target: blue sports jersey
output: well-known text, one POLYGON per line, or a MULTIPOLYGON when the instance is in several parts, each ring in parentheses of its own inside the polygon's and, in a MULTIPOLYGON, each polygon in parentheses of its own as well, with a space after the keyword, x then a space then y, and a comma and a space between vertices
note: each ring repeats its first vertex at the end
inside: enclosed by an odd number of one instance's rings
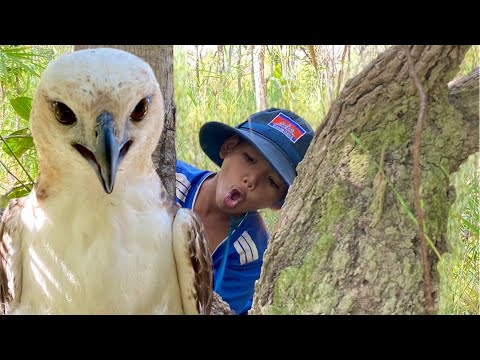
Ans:
MULTIPOLYGON (((236 229, 232 234, 228 248, 228 255, 223 279, 217 292, 236 314, 243 314, 251 308, 254 291, 254 283, 259 278, 264 254, 269 236, 265 225, 259 213, 255 211, 247 213, 236 229)), ((182 207, 192 209, 202 183, 212 172, 195 168, 177 159, 176 168, 176 200, 182 207)), ((219 273, 223 256, 227 245, 227 237, 217 246, 212 255, 214 284, 219 273)))

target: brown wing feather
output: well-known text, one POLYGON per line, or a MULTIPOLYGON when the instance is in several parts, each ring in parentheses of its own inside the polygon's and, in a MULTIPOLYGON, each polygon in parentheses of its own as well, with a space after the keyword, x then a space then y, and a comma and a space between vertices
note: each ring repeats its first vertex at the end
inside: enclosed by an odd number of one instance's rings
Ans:
POLYGON ((190 254, 192 265, 196 275, 194 283, 197 297, 197 308, 200 314, 210 314, 212 305, 213 292, 212 287, 213 272, 212 261, 205 232, 201 221, 197 214, 192 211, 191 214, 192 217, 190 229, 190 254))
POLYGON ((213 293, 212 286, 213 270, 211 256, 208 248, 208 244, 202 222, 198 216, 192 210, 181 208, 177 208, 173 226, 173 245, 179 282, 184 310, 186 314, 210 314, 211 310, 213 293))
POLYGON ((3 214, 0 226, 0 314, 8 314, 19 301, 21 294, 21 278, 22 274, 21 267, 21 259, 20 248, 21 244, 20 235, 20 212, 23 207, 23 199, 14 199, 9 204, 3 214))

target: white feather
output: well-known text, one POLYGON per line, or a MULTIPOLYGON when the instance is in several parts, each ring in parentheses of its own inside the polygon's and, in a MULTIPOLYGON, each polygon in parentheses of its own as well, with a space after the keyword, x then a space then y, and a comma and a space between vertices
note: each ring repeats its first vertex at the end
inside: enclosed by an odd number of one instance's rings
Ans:
MULTIPOLYGON (((174 212, 152 163, 151 156, 161 134, 164 116, 162 96, 154 75, 148 64, 133 55, 114 49, 83 50, 65 55, 47 66, 32 106, 31 129, 39 156, 40 173, 35 189, 25 200, 20 215, 6 227, 18 229, 15 236, 20 236, 21 277, 9 273, 11 266, 4 270, 10 281, 21 281, 20 292, 15 300, 11 314, 145 314, 158 313, 181 314, 183 310, 176 264, 172 246, 172 228, 174 212), (92 167, 71 144, 78 143, 92 150, 96 145, 95 125, 97 115, 103 111, 107 111, 115 117, 115 135, 118 140, 129 137, 133 142, 119 167, 113 192, 107 195, 92 167), (78 116, 75 124, 66 126, 56 121, 51 102, 64 102, 78 116), (148 96, 152 100, 146 118, 137 124, 129 119, 129 115, 141 99, 148 96)), ((185 283, 183 288, 194 287, 185 283)))
MULTIPOLYGON (((53 200, 41 211, 45 221, 32 231, 26 227, 22 236, 23 287, 19 313, 105 314, 152 313, 160 311, 167 313, 182 313, 177 275, 172 249, 172 219, 168 212, 156 203, 147 199, 159 199, 152 186, 138 184, 122 188, 121 183, 117 183, 114 191, 101 202, 96 191, 68 193, 53 200), (139 192, 144 193, 142 197, 137 196, 139 192)), ((26 218, 25 213, 37 210, 36 197, 32 192, 22 212, 22 218, 26 218)))

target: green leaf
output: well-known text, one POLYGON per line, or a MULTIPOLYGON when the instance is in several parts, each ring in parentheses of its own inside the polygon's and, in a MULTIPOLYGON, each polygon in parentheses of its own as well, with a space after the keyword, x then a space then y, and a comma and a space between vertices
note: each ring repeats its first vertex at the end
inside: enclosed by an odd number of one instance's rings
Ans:
POLYGON ((10 99, 10 103, 14 109, 17 114, 22 118, 28 121, 29 119, 32 106, 32 98, 28 97, 18 97, 11 100, 10 99))
POLYGON ((0 198, 0 207, 5 208, 6 208, 10 200, 14 199, 15 198, 20 198, 25 196, 29 194, 30 190, 24 187, 24 186, 20 186, 14 188, 0 198))
POLYGON ((462 222, 466 229, 470 230, 472 232, 478 236, 480 235, 480 229, 478 224, 474 224, 471 222, 466 218, 462 218, 462 222))
POLYGON ((11 156, 15 155, 18 158, 28 150, 34 148, 34 144, 33 139, 28 133, 28 129, 22 129, 12 133, 8 136, 4 138, 4 143, 2 144, 2 148, 5 153, 11 156))
POLYGON ((278 63, 277 63, 273 72, 273 76, 281 81, 283 78, 280 64, 278 63))

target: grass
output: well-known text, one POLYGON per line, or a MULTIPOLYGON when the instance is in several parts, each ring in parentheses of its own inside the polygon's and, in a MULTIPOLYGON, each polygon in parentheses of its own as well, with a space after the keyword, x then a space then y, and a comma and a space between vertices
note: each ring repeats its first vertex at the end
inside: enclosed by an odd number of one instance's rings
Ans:
POLYGON ((470 157, 451 178, 451 182, 456 190, 456 199, 451 208, 447 228, 447 233, 451 247, 450 252, 443 263, 439 267, 444 285, 444 298, 441 304, 441 312, 448 314, 480 314, 480 189, 479 185, 480 179, 480 172, 479 163, 480 155, 478 152, 470 157))

